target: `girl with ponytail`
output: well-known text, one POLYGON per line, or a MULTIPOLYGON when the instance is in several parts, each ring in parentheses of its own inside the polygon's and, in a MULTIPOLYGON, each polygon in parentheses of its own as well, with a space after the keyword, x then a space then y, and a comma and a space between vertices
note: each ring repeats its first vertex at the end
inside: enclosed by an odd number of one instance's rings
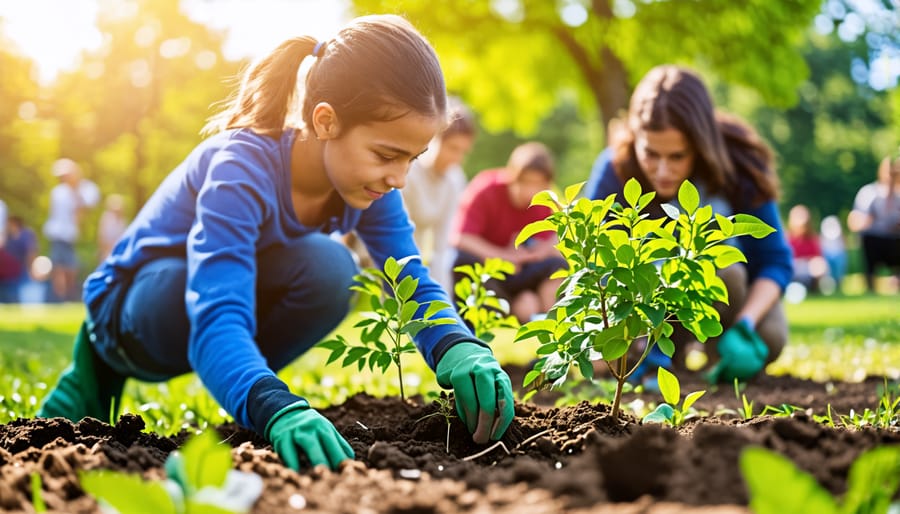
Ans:
MULTIPOLYGON (((434 49, 408 22, 398 16, 370 16, 354 19, 332 39, 323 42, 304 36, 287 40, 245 72, 239 90, 204 128, 208 136, 160 185, 104 261, 87 279, 83 293, 88 315, 75 341, 74 361, 42 404, 39 415, 77 420, 88 415, 108 422, 111 405, 115 413, 126 377, 159 382, 194 370, 223 408, 240 424, 265 436, 288 466, 299 469, 302 455, 311 463, 334 467, 355 455, 352 447, 330 423, 276 376, 276 372, 308 350, 340 323, 351 309, 353 275, 358 271, 348 250, 328 234, 355 230, 379 267, 390 257, 410 259, 403 272, 420 280, 414 300, 450 302, 442 288, 431 280, 413 240, 413 229, 399 196, 410 164, 447 124, 445 83, 434 49), (300 94, 297 75, 304 59, 312 59, 300 94)), ((443 387, 454 388, 458 412, 478 443, 500 439, 513 418, 512 384, 484 343, 476 339, 451 308, 440 313, 455 322, 423 329, 414 340, 443 387)))

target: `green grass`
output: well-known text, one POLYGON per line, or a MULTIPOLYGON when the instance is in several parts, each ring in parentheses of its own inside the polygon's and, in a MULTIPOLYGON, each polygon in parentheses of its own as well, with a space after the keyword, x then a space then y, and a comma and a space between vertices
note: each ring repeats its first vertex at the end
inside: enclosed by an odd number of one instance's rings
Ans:
MULTIPOLYGON (((768 367, 768 372, 816 379, 859 380, 868 375, 887 375, 893 378, 900 378, 900 319, 897 295, 857 295, 853 296, 811 297, 798 304, 787 304, 787 312, 791 325, 790 342, 781 357, 768 367)), ((41 399, 69 362, 73 337, 83 319, 84 309, 80 304, 37 306, 0 306, 0 424, 19 417, 33 417, 41 399)), ((122 410, 126 412, 140 412, 150 426, 162 433, 168 433, 189 425, 218 424, 228 418, 192 373, 164 383, 152 384, 128 381, 122 410)), ((278 374, 294 391, 307 397, 314 406, 324 406, 341 402, 355 393, 364 391, 375 396, 396 395, 399 391, 396 369, 390 368, 386 375, 339 366, 336 362, 326 367, 327 351, 314 349, 278 374)), ((419 355, 404 356, 404 386, 410 395, 438 392, 433 373, 419 355)), ((502 362, 524 364, 533 359, 536 343, 512 343, 514 331, 506 330, 499 333, 493 345, 495 353, 502 362)), ((352 316, 337 329, 353 341, 358 333, 351 327, 359 318, 352 316)))

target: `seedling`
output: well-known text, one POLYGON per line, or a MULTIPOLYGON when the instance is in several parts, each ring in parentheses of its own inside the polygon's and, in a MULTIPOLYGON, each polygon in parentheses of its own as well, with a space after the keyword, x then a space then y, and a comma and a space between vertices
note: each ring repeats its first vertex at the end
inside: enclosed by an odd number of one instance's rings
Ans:
POLYGON ((516 318, 510 315, 510 307, 507 300, 496 296, 495 292, 486 287, 487 282, 491 280, 501 281, 514 272, 514 264, 499 258, 487 258, 484 263, 477 263, 457 267, 453 270, 466 275, 455 284, 454 289, 459 314, 472 328, 476 336, 483 341, 490 342, 495 338, 494 331, 499 328, 518 328, 519 324, 516 318))
POLYGON ((39 472, 36 471, 31 473, 30 477, 30 481, 32 496, 32 503, 35 513, 43 513, 47 511, 46 505, 43 499, 42 490, 42 480, 39 472))
POLYGON ((882 446, 870 450, 860 455, 851 466, 848 478, 848 490, 842 501, 838 501, 809 474, 797 468, 792 461, 783 456, 760 447, 747 448, 741 455, 740 467, 749 491, 751 510, 756 514, 772 514, 790 512, 814 512, 818 514, 865 514, 884 513, 900 508, 900 503, 890 504, 900 485, 900 446, 882 446))
POLYGON ((440 416, 444 418, 446 425, 446 437, 445 452, 449 454, 450 429, 452 423, 452 419, 456 417, 454 414, 455 410, 453 401, 442 391, 434 400, 434 402, 437 406, 439 410, 421 417, 415 421, 418 423, 433 416, 440 416))
POLYGON ((145 481, 136 475, 100 470, 78 472, 82 488, 97 499, 105 513, 216 514, 249 512, 263 490, 263 481, 258 475, 232 469, 230 446, 222 445, 212 431, 206 431, 189 439, 180 451, 172 452, 167 459, 165 466, 168 477, 166 481, 145 481))
POLYGON ((706 391, 697 391, 690 393, 684 398, 681 408, 677 407, 680 400, 680 384, 676 376, 664 368, 659 367, 657 372, 659 387, 665 401, 641 420, 645 423, 666 423, 672 426, 681 426, 688 418, 696 416, 697 412, 692 406, 706 391))
POLYGON ((406 353, 416 353, 416 348, 411 339, 423 329, 435 325, 453 323, 453 319, 435 317, 439 311, 452 308, 448 303, 434 300, 422 305, 411 299, 418 286, 418 280, 408 275, 398 279, 408 259, 398 261, 391 257, 385 263, 383 271, 368 267, 354 277, 357 283, 350 288, 369 296, 371 310, 362 313, 363 320, 353 326, 361 329, 359 345, 351 344, 343 335, 338 334, 332 339, 321 342, 319 346, 332 351, 326 363, 332 363, 346 353, 342 362, 343 368, 356 364, 361 372, 367 365, 370 370, 380 369, 383 374, 392 363, 396 366, 400 381, 400 397, 405 400, 401 356, 406 353), (389 344, 382 342, 382 336, 387 336, 389 344))
POLYGON ((624 383, 656 344, 668 356, 674 354, 673 323, 681 323, 702 342, 722 332, 719 316, 712 303, 716 301, 727 302, 727 289, 715 270, 746 260, 740 249, 724 244, 729 238, 746 235, 761 238, 773 232, 772 228, 751 215, 739 214, 728 217, 713 213, 711 205, 700 207, 699 192, 686 180, 678 191, 679 207, 669 204, 662 205, 667 217, 654 219, 642 212, 656 195, 652 192, 643 194, 638 182, 632 178, 624 187, 625 207, 615 202, 615 194, 596 201, 577 197, 583 183, 566 188, 562 203, 552 191, 537 193, 531 203, 551 208, 550 216, 525 227, 516 239, 517 246, 538 232, 555 231, 558 240, 557 246, 569 266, 552 276, 563 279, 556 302, 544 320, 530 321, 518 330, 516 341, 537 337, 541 344, 537 350, 539 358, 524 380, 525 386, 554 387, 564 383, 570 366, 576 366, 585 378, 592 379, 594 374, 593 361, 604 361, 618 384, 611 414, 617 417, 624 383), (648 342, 635 362, 629 362, 628 349, 639 339, 648 342))

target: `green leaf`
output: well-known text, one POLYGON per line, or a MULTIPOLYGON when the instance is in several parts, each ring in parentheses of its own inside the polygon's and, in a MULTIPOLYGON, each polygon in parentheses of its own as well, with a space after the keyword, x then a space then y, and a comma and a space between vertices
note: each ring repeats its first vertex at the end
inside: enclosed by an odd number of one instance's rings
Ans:
POLYGON ((706 249, 701 253, 713 257, 717 268, 722 269, 738 262, 747 262, 747 260, 743 253, 738 248, 728 245, 716 245, 706 249))
POLYGON ((82 471, 78 473, 81 486, 83 490, 97 499, 106 502, 121 513, 138 514, 177 514, 178 510, 172 499, 161 482, 144 482, 141 476, 100 470, 82 471))
POLYGON ((398 285, 396 291, 396 298, 401 302, 407 301, 414 293, 418 285, 418 280, 408 275, 401 280, 401 281, 398 285))
POLYGON ((363 358, 371 351, 367 348, 361 347, 351 347, 348 352, 342 363, 342 367, 346 367, 358 361, 363 358))
POLYGON ((675 350, 675 346, 673 342, 670 338, 666 337, 662 337, 657 340, 657 344, 662 352, 669 357, 673 356, 675 350))
POLYGON ((673 405, 677 405, 680 398, 680 384, 676 376, 664 368, 660 366, 657 371, 659 388, 666 402, 673 405))
POLYGON ((838 514, 838 507, 827 491, 810 475, 800 470, 786 457, 759 447, 748 447, 742 453, 740 459, 740 467, 749 492, 751 510, 756 514, 812 513, 820 514, 838 514))
POLYGON ((734 226, 733 236, 749 235, 758 239, 762 238, 774 232, 775 229, 763 222, 758 218, 748 214, 740 213, 733 216, 734 226))
POLYGON ((664 403, 662 404, 642 418, 642 423, 667 423, 671 424, 673 421, 675 413, 673 407, 670 405, 664 403))
POLYGON ((684 400, 682 408, 682 411, 685 412, 692 407, 695 402, 704 395, 706 391, 704 390, 702 391, 695 391, 687 395, 684 400))
POLYGON ((688 215, 693 215, 699 205, 699 194, 697 189, 689 180, 685 180, 681 185, 678 192, 678 199, 681 206, 688 215))
POLYGON ((523 325, 518 329, 515 337, 515 341, 519 341, 531 338, 543 333, 554 333, 557 323, 555 319, 547 319, 531 321, 523 325))
POLYGON ((592 380, 594 375, 593 363, 586 354, 581 354, 577 360, 577 363, 582 376, 588 380, 592 380))
POLYGON ((532 369, 526 373, 523 379, 523 387, 526 387, 536 380, 542 373, 539 369, 532 369))
POLYGON ((665 315, 665 311, 663 307, 659 306, 653 306, 642 303, 638 303, 634 307, 648 318, 655 328, 663 322, 665 315))
POLYGON ((411 300, 402 305, 398 318, 401 325, 405 324, 411 320, 415 314, 419 307, 418 302, 411 300))
POLYGON ((434 300, 428 303, 428 307, 424 313, 423 318, 429 320, 435 315, 441 311, 448 309, 452 309, 451 305, 446 302, 438 300, 434 300))
POLYGON ((539 205, 549 207, 553 213, 560 211, 560 205, 556 195, 553 191, 545 190, 539 192, 533 196, 530 205, 539 205))
POLYGON ((627 351, 629 347, 629 342, 621 338, 617 338, 610 340, 603 345, 602 349, 599 350, 602 355, 603 359, 609 361, 617 359, 623 356, 627 351))
POLYGON ((388 257, 384 265, 384 272, 387 277, 390 281, 396 281, 396 279, 399 275, 402 270, 402 266, 392 257, 388 257))
POLYGON ((235 514, 235 511, 216 506, 208 503, 202 503, 189 498, 186 502, 186 513, 191 514, 235 514))
POLYGON ((734 225, 730 219, 720 214, 716 213, 715 218, 717 221, 719 228, 722 232, 724 236, 729 237, 733 236, 734 229, 734 225))
POLYGON ((555 231, 557 225, 553 222, 545 219, 546 220, 539 220, 531 223, 525 226, 518 235, 515 240, 515 246, 518 247, 523 243, 536 234, 547 231, 555 231))
POLYGON ((220 444, 220 439, 214 430, 207 430, 193 437, 180 449, 183 455, 187 485, 190 491, 195 491, 207 486, 220 487, 225 483, 226 476, 232 465, 230 446, 226 444, 220 444))
POLYGON ((587 181, 583 181, 578 183, 571 185, 565 188, 564 195, 565 204, 570 205, 574 201, 580 192, 586 182, 587 181))
POLYGON ((634 178, 630 178, 626 183, 624 187, 624 196, 627 204, 633 207, 637 205, 642 191, 641 187, 638 181, 634 178))
POLYGON ((36 513, 44 513, 47 509, 43 498, 42 483, 40 472, 34 471, 30 475, 30 481, 32 500, 32 504, 36 513))
POLYGON ((900 446, 883 446, 874 448, 863 453, 855 460, 850 469, 848 479, 847 490, 841 512, 845 514, 888 512, 888 506, 900 486, 900 446))

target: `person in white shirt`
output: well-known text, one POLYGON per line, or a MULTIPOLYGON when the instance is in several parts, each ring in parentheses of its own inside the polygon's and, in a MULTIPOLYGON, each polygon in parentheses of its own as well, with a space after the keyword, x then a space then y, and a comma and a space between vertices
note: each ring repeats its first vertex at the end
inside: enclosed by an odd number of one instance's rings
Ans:
POLYGON ((97 205, 100 199, 100 191, 96 184, 82 177, 81 167, 71 159, 64 158, 56 161, 52 167, 52 174, 61 181, 50 192, 49 216, 43 227, 43 232, 50 243, 50 256, 53 267, 51 273, 51 282, 53 293, 58 301, 79 301, 79 288, 77 282, 78 261, 74 246, 79 237, 79 227, 84 211, 97 205))
POLYGON ((5 242, 5 233, 7 221, 8 210, 4 201, 0 199, 0 248, 2 248, 5 242))
POLYGON ((427 151, 411 165, 405 186, 401 191, 406 209, 415 226, 414 236, 417 246, 428 264, 431 277, 443 287, 452 297, 453 293, 452 263, 455 257, 455 250, 449 242, 450 229, 461 195, 467 184, 467 178, 461 165, 473 146, 477 129, 471 112, 459 99, 451 98, 448 106, 453 120, 447 129, 432 140, 427 151))

